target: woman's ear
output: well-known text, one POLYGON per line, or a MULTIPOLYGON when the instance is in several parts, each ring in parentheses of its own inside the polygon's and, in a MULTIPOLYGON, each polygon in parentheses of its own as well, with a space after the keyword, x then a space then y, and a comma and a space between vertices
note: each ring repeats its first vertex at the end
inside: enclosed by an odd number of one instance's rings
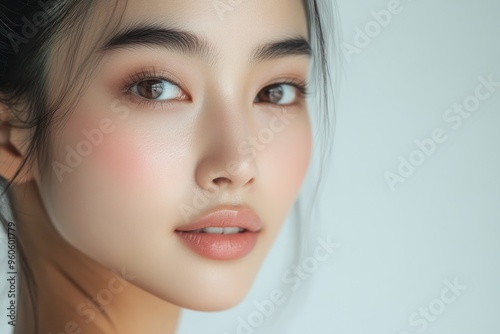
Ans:
MULTIPOLYGON (((24 137, 27 130, 14 127, 9 122, 11 110, 4 104, 0 103, 0 174, 9 181, 13 179, 14 176, 22 164, 25 158, 25 150, 21 147, 21 143, 20 139, 24 137)), ((14 183, 22 183, 32 180, 31 172, 24 168, 17 177, 14 183)))

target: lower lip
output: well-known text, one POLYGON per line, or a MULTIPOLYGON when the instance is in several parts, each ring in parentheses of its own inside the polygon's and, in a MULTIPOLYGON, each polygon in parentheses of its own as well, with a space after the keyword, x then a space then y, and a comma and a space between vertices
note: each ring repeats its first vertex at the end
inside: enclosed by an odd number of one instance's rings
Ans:
POLYGON ((249 254, 253 249, 257 241, 258 233, 247 231, 235 234, 220 234, 198 233, 176 231, 177 234, 186 245, 198 254, 204 257, 216 260, 233 260, 242 258, 249 254))

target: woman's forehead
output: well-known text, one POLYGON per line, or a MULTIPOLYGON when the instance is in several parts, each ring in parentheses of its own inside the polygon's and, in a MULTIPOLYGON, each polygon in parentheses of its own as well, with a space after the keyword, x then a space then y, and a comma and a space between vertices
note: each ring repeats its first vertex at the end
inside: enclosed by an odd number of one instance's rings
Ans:
POLYGON ((221 44, 239 41, 238 48, 242 48, 246 45, 268 39, 276 39, 285 35, 301 35, 307 40, 308 28, 303 0, 193 0, 149 0, 146 7, 144 0, 128 0, 123 10, 123 14, 108 13, 112 15, 121 15, 121 21, 117 29, 123 29, 132 25, 150 24, 167 27, 175 26, 182 30, 190 31, 213 44, 221 44))

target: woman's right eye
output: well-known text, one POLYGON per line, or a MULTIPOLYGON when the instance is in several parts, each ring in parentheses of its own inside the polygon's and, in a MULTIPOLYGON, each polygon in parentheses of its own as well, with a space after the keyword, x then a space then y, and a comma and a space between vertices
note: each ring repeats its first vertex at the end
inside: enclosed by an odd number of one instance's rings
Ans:
POLYGON ((136 95, 142 98, 149 100, 161 101, 176 100, 182 100, 186 95, 179 86, 166 79, 156 78, 158 79, 150 79, 139 82, 130 87, 130 91, 136 95))

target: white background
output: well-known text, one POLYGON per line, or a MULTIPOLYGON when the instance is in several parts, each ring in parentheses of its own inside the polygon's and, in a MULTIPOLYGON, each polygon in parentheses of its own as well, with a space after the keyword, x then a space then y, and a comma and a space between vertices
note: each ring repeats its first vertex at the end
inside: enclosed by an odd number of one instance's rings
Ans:
MULTIPOLYGON (((332 165, 325 180, 318 221, 308 222, 317 226, 316 235, 330 236, 341 246, 306 279, 293 297, 300 302, 298 311, 285 315, 290 328, 272 330, 252 327, 252 331, 238 331, 238 317, 246 319, 257 310, 254 303, 269 298, 272 290, 279 287, 281 275, 288 270, 282 260, 290 255, 291 240, 288 224, 265 263, 254 287, 244 302, 232 310, 215 313, 184 312, 178 333, 230 334, 239 333, 392 334, 437 333, 441 334, 500 333, 500 140, 500 86, 456 129, 442 118, 447 110, 474 94, 480 76, 500 82, 500 0, 467 1, 463 0, 401 0, 402 9, 381 32, 349 59, 343 58, 332 165), (418 147, 414 141, 430 138, 434 128, 441 128, 447 137, 403 183, 397 183, 393 192, 383 176, 388 171, 397 173, 401 155, 407 159, 418 147), (444 296, 454 302, 444 303, 441 296, 447 280, 452 283, 456 280, 465 287, 457 297, 449 292, 444 296), (425 308, 429 310, 432 322, 419 315, 425 308)), ((344 43, 355 46, 356 27, 362 30, 374 19, 370 12, 388 9, 387 1, 374 0, 362 1, 338 0, 344 43)), ((266 318, 266 323, 274 322, 275 313, 266 318)), ((5 326, 5 317, 1 316, 0 326, 5 326)), ((0 333, 7 333, 7 327, 0 327, 0 333)))

